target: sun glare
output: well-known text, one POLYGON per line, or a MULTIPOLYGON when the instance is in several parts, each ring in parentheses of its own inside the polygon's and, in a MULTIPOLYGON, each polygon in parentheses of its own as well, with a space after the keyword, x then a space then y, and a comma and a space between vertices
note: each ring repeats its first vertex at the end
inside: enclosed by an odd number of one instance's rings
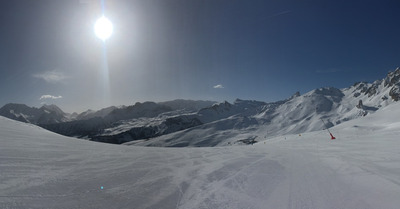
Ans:
POLYGON ((112 23, 109 19, 104 16, 101 16, 96 22, 94 26, 94 31, 97 37, 104 41, 110 37, 112 35, 113 31, 113 27, 112 23))

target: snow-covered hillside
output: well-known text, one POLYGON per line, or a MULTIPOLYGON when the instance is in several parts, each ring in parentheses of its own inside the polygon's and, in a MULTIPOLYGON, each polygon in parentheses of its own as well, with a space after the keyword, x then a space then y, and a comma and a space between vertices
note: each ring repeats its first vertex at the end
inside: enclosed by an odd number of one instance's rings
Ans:
POLYGON ((236 209, 248 208, 257 209, 290 209, 295 208, 322 209, 341 208, 364 209, 397 209, 400 204, 400 154, 398 150, 400 130, 400 123, 398 119, 400 112, 400 102, 382 108, 372 114, 337 125, 330 130, 338 138, 332 141, 325 130, 280 136, 267 139, 261 139, 267 133, 260 129, 255 132, 261 140, 252 146, 234 146, 199 148, 162 148, 113 145, 70 138, 55 134, 33 125, 19 122, 0 117, 0 208, 172 208, 196 209, 200 208, 217 209, 223 208, 236 209))

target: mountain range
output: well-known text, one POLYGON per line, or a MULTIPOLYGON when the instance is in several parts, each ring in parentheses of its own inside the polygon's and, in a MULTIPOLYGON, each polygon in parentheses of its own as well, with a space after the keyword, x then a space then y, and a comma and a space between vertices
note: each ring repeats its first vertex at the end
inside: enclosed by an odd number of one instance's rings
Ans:
POLYGON ((383 78, 372 83, 359 82, 347 88, 339 89, 332 87, 318 88, 302 95, 298 92, 287 99, 275 102, 267 102, 237 99, 232 103, 226 102, 218 103, 211 101, 176 100, 165 102, 147 102, 126 106, 105 108, 97 111, 89 110, 79 114, 75 113, 71 114, 65 113, 55 105, 45 105, 39 108, 29 107, 23 104, 7 104, 0 109, 0 115, 12 119, 28 123, 32 123, 59 134, 108 143, 147 146, 170 146, 174 147, 193 146, 221 146, 254 141, 261 137, 265 139, 280 135, 291 134, 299 134, 311 131, 321 130, 358 118, 363 117, 400 100, 400 67, 383 78))

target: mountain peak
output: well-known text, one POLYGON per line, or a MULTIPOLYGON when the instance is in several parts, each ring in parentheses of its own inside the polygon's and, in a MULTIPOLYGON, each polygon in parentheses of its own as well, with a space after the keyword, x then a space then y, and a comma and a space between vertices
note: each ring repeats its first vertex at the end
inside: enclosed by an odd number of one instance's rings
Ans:
POLYGON ((54 104, 50 104, 50 105, 45 104, 39 109, 45 109, 59 113, 65 114, 64 113, 61 109, 62 108, 60 108, 54 104))
POLYGON ((300 92, 298 91, 290 97, 289 98, 288 100, 291 100, 295 98, 300 96, 300 92))
POLYGON ((390 87, 395 85, 399 83, 400 79, 400 67, 399 67, 393 72, 389 72, 387 76, 384 80, 384 85, 385 87, 388 86, 390 87))

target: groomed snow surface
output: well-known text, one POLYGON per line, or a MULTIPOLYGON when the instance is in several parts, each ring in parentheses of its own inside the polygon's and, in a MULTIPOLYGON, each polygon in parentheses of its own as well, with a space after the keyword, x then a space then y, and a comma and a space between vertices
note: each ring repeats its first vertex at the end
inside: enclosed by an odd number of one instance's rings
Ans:
MULTIPOLYGON (((306 133, 299 135, 285 135, 259 142, 253 145, 206 148, 169 148, 141 147, 105 144, 60 136, 35 126, 14 121, 0 117, 0 208, 147 208, 218 209, 227 208, 231 209, 260 208, 283 209, 287 208, 304 209, 398 209, 400 205, 400 121, 400 102, 381 109, 365 117, 343 123, 330 130, 338 139, 331 140, 326 130, 306 133)), ((257 140, 262 139, 264 134, 259 132, 257 140)))

